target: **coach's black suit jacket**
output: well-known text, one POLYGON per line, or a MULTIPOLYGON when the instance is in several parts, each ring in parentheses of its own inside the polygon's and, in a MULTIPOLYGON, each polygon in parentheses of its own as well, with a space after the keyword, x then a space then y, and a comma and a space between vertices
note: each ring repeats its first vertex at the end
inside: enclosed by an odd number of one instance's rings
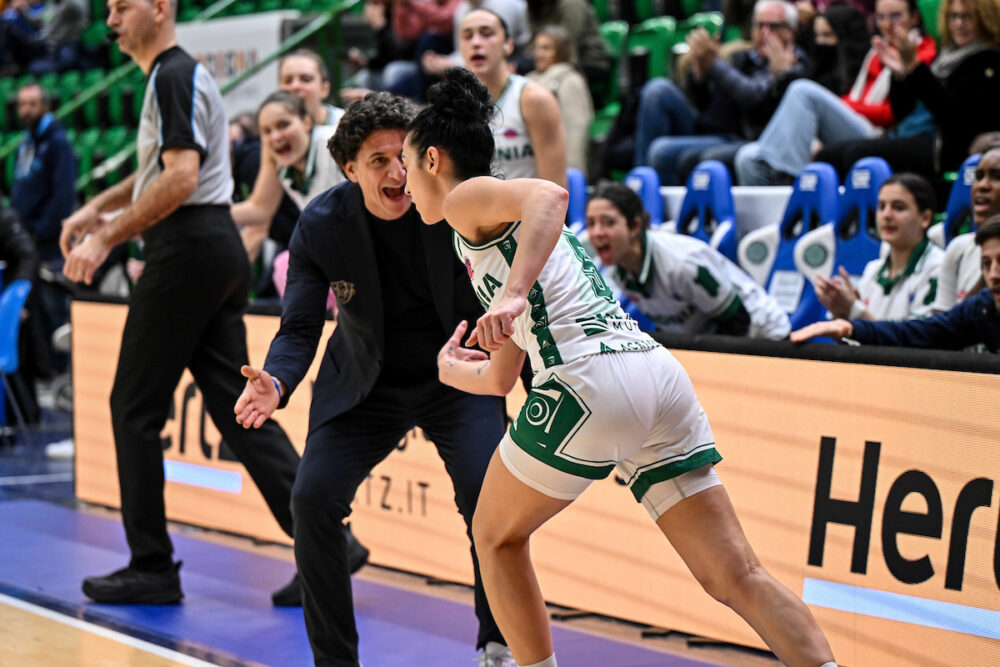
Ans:
MULTIPOLYGON (((318 196, 304 209, 290 242, 288 278, 279 332, 271 343, 264 368, 287 385, 288 391, 282 398, 281 408, 305 375, 313 360, 322 331, 328 290, 332 288, 338 297, 338 323, 329 340, 313 390, 309 429, 310 433, 329 420, 358 404, 370 391, 382 369, 385 345, 407 345, 405 340, 385 340, 382 294, 375 251, 369 230, 360 186, 347 181, 318 196)), ((431 226, 423 224, 414 206, 398 221, 399 225, 419 225, 433 303, 443 328, 442 346, 459 321, 466 318, 472 326, 483 310, 474 294, 467 273, 455 255, 451 239, 451 229, 444 221, 431 226)))

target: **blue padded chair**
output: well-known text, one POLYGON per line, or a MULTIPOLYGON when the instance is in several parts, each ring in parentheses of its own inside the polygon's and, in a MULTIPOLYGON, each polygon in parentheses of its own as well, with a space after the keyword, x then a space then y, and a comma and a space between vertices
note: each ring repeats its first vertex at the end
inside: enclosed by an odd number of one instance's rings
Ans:
POLYGON ((837 221, 832 225, 825 225, 803 236, 795 248, 796 267, 811 280, 818 274, 826 277, 837 275, 841 266, 852 276, 860 276, 868 262, 879 257, 881 244, 877 229, 876 220, 878 193, 882 185, 891 174, 891 169, 886 161, 877 157, 867 157, 858 161, 847 174, 844 191, 840 198, 837 221))
POLYGON ((971 188, 975 180, 975 174, 981 155, 976 154, 969 157, 963 162, 958 171, 958 177, 953 185, 948 198, 945 219, 943 223, 944 243, 945 248, 952 239, 959 235, 964 224, 968 222, 970 231, 975 231, 976 227, 971 215, 971 188))
POLYGON ((838 209, 838 178, 832 166, 824 163, 809 163, 799 174, 779 225, 771 225, 751 231, 741 241, 738 250, 740 265, 766 287, 768 293, 778 301, 788 312, 793 330, 819 320, 823 317, 824 308, 815 295, 812 284, 795 266, 794 252, 796 244, 806 233, 836 220, 838 209))
POLYGON ((567 168, 567 188, 569 196, 567 215, 567 223, 572 232, 579 236, 585 228, 585 214, 587 199, 587 189, 586 178, 580 170, 573 168, 567 168))
POLYGON ((660 179, 653 167, 641 166, 634 168, 626 174, 624 183, 639 195, 643 203, 645 210, 650 214, 650 226, 656 228, 664 221, 664 209, 662 197, 660 193, 660 179))
MULTIPOLYGON (((23 414, 12 390, 8 377, 19 369, 18 344, 22 311, 31 288, 31 282, 23 279, 13 282, 5 288, 0 296, 0 378, 5 392, 9 399, 22 433, 27 439, 27 432, 23 414)), ((3 422, 7 423, 4 407, 3 422)), ((0 395, 0 407, 4 403, 0 395)))
POLYGON ((718 161, 711 160, 700 163, 692 172, 688 179, 686 191, 677 216, 676 231, 701 239, 732 261, 736 263, 737 253, 737 233, 733 199, 731 188, 732 184, 730 175, 724 164, 718 161))

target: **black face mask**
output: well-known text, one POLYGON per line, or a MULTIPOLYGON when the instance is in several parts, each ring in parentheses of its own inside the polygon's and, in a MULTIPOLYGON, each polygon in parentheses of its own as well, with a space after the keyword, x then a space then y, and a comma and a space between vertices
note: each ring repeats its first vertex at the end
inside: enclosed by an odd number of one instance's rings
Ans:
POLYGON ((816 44, 814 50, 814 60, 818 71, 825 72, 833 70, 836 64, 838 56, 838 50, 837 45, 824 45, 816 44))

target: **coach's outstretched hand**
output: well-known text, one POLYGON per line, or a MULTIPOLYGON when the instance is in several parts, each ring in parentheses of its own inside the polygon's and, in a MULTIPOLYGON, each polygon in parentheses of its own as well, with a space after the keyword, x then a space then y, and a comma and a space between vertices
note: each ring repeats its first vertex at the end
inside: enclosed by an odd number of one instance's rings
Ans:
POLYGON ((241 369, 241 374, 248 379, 244 390, 236 402, 234 409, 237 422, 247 428, 259 428, 279 406, 280 396, 274 380, 266 371, 254 368, 245 364, 241 369))

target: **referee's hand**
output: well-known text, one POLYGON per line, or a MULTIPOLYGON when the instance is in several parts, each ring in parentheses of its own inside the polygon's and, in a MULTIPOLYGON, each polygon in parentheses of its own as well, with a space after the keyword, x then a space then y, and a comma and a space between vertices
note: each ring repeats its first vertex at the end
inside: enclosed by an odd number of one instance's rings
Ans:
POLYGON ((246 386, 236 403, 234 409, 237 422, 247 429, 251 428, 260 428, 277 408, 281 398, 275 380, 264 370, 254 368, 245 364, 241 369, 241 374, 247 378, 246 386))

